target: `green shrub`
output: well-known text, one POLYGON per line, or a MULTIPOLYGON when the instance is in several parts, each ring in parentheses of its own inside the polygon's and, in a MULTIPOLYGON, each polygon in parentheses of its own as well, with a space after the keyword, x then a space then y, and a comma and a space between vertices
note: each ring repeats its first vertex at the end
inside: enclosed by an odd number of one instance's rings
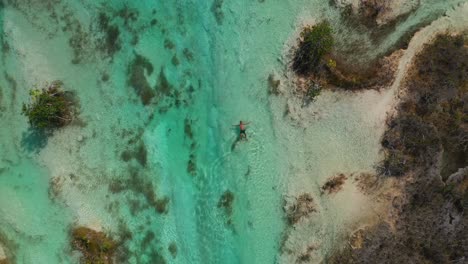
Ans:
POLYGON ((328 22, 324 21, 311 27, 307 27, 302 31, 299 46, 295 53, 292 66, 294 71, 299 74, 308 74, 317 70, 323 56, 331 52, 334 44, 334 40, 332 34, 332 30, 328 22))
POLYGON ((68 96, 66 92, 62 90, 62 83, 57 81, 41 89, 34 89, 30 91, 31 100, 29 104, 23 104, 22 110, 22 114, 28 117, 30 125, 34 128, 43 129, 50 129, 62 127, 70 122, 73 117, 73 102, 70 96, 68 96))

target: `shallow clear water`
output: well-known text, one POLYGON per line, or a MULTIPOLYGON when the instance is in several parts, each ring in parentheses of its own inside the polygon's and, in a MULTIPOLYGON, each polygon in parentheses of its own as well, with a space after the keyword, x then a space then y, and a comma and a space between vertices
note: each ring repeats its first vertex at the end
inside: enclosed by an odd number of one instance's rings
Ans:
MULTIPOLYGON (((324 1, 267 0, 263 1, 205 1, 185 0, 163 1, 17 1, 5 5, 1 10, 2 42, 0 85, 0 240, 9 256, 14 256, 17 263, 77 263, 79 257, 71 252, 68 235, 71 226, 84 225, 103 230, 124 241, 127 249, 123 263, 159 263, 163 257, 168 263, 292 263, 291 257, 279 253, 285 227, 282 209, 284 196, 305 192, 312 192, 320 207, 320 215, 297 230, 287 242, 287 247, 300 250, 310 241, 321 245, 315 261, 327 255, 346 225, 358 212, 365 199, 353 192, 330 200, 320 198, 318 187, 328 177, 340 172, 372 171, 379 158, 379 139, 383 129, 384 110, 379 110, 394 91, 370 91, 359 94, 324 92, 312 107, 294 110, 293 118, 283 115, 288 105, 301 105, 297 100, 268 95, 267 77, 271 72, 283 77, 289 45, 303 21, 329 19, 339 33, 347 29, 339 18, 339 11, 324 1), (26 119, 19 113, 31 87, 59 79, 80 99, 81 121, 57 132, 45 142, 30 134, 26 119), (150 105, 144 105, 129 82, 131 66, 137 53, 152 63, 153 71, 145 73, 146 81, 156 92, 168 88, 169 93, 159 92, 150 105), (110 24, 119 27, 119 49, 109 56, 104 33, 99 26, 99 14, 108 15, 110 24), (251 121, 248 131, 249 140, 233 146, 238 132, 233 127, 240 119, 251 121), (228 190, 234 193, 232 217, 218 206, 221 195, 228 190), (169 198, 167 213, 157 213, 151 198, 169 198), (167 248, 172 243, 177 244, 177 257, 172 257, 167 248), (126 159, 124 152, 136 154, 126 159), (188 170, 189 160, 193 160, 192 170, 188 170)), ((413 25, 428 17, 437 18, 463 1, 422 1, 421 7, 377 46, 369 42, 369 58, 386 51, 413 25)), ((348 35, 336 34, 340 40, 366 38, 358 32, 345 31, 348 35)), ((282 90, 292 89, 284 76, 282 90)))

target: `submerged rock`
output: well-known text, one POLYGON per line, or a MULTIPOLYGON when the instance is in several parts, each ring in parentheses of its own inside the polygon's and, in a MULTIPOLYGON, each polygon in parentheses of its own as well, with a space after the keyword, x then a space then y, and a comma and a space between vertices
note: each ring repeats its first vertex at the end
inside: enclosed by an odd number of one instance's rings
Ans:
POLYGON ((165 197, 161 198, 154 200, 153 205, 156 211, 161 214, 166 214, 168 211, 168 207, 169 201, 170 201, 168 197, 165 197))
POLYGON ((168 249, 172 257, 175 258, 177 255, 177 250, 178 252, 177 246, 175 242, 172 242, 168 247, 168 249))
POLYGON ((72 240, 71 242, 73 249, 80 251, 82 254, 82 263, 105 264, 110 264, 115 262, 113 260, 115 251, 117 247, 117 243, 110 238, 105 234, 86 227, 78 227, 72 230, 72 240))
POLYGON ((230 190, 226 190, 220 198, 218 202, 218 208, 224 208, 226 214, 230 216, 232 213, 232 206, 234 199, 234 195, 230 190))
POLYGON ((104 13, 100 13, 98 18, 99 22, 99 26, 103 34, 100 45, 102 50, 107 53, 111 57, 122 48, 120 37, 121 33, 119 27, 111 23, 111 18, 104 13))
POLYGON ((281 91, 280 92, 279 87, 281 83, 281 81, 280 80, 276 78, 274 74, 270 74, 268 77, 268 83, 269 91, 268 89, 269 94, 278 95, 282 92, 281 91))
POLYGON ((138 145, 131 147, 128 148, 121 153, 120 157, 123 161, 128 162, 132 159, 136 160, 142 167, 146 167, 147 165, 148 158, 147 157, 147 150, 145 145, 143 141, 140 141, 138 145))
POLYGON ((219 209, 220 208, 223 208, 227 218, 227 226, 232 225, 233 203, 235 198, 234 193, 229 190, 226 190, 222 195, 219 200, 217 205, 219 209))
POLYGON ((196 176, 197 172, 197 167, 195 153, 194 155, 193 153, 189 155, 189 159, 187 163, 187 171, 190 175, 195 176, 196 176))
POLYGON ((150 61, 145 57, 136 53, 134 60, 130 64, 128 68, 128 83, 135 91, 140 98, 143 105, 147 105, 151 103, 152 99, 156 96, 156 92, 152 89, 148 81, 146 75, 150 76, 153 72, 154 68, 150 61))
POLYGON ((223 23, 224 17, 224 13, 222 9, 222 6, 224 1, 222 0, 214 0, 211 7, 211 11, 213 14, 215 18, 218 25, 220 25, 223 23))

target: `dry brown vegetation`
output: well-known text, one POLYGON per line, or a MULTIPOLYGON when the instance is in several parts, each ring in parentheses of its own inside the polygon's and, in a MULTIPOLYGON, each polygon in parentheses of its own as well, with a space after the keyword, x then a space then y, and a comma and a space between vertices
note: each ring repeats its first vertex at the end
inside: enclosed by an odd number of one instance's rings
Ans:
POLYGON ((343 185, 347 179, 347 177, 343 174, 339 174, 337 175, 332 177, 328 179, 325 183, 321 188, 321 192, 324 193, 330 194, 339 192, 343 187, 343 185))
POLYGON ((336 62, 336 66, 334 67, 327 66, 323 78, 331 85, 349 90, 370 89, 377 89, 389 85, 393 80, 394 74, 396 69, 394 55, 383 57, 369 64, 372 64, 366 68, 351 66, 340 57, 334 54, 330 59, 336 62))
POLYGON ((294 225, 298 223, 301 219, 309 216, 312 212, 317 212, 316 205, 311 195, 307 193, 303 193, 298 197, 296 198, 294 203, 284 206, 284 210, 286 214, 287 220, 289 225, 294 225))
POLYGON ((468 51, 461 36, 454 37, 450 36, 439 36, 432 44, 427 46, 417 57, 406 84, 408 96, 401 104, 398 114, 390 123, 388 129, 383 137, 382 144, 386 151, 386 158, 380 168, 381 174, 400 176, 416 166, 425 165, 431 165, 438 154, 443 153, 444 161, 442 175, 446 177, 458 169, 467 165, 468 137, 468 106, 466 101, 468 97, 468 51))
MULTIPOLYGON (((398 57, 402 54, 399 52, 395 52, 387 56, 382 56, 368 63, 364 66, 357 65, 356 63, 350 62, 346 55, 341 54, 338 50, 326 55, 319 61, 316 64, 314 72, 303 74, 301 78, 308 81, 303 82, 308 86, 312 82, 320 83, 323 87, 339 88, 354 91, 364 89, 378 89, 390 85, 394 79, 395 74, 397 67, 398 57)), ((273 84, 271 78, 268 79, 271 94, 274 94, 277 89, 273 84)), ((307 92, 307 87, 301 89, 307 92)))
POLYGON ((359 235, 359 247, 347 246, 329 259, 329 263, 466 263, 468 248, 468 233, 466 229, 468 222, 467 210, 468 206, 468 163, 466 141, 462 140, 468 134, 467 117, 468 47, 461 36, 440 35, 417 55, 405 85, 407 95, 400 105, 398 113, 389 124, 387 131, 383 137, 382 144, 385 151, 385 159, 380 165, 380 172, 384 175, 400 176, 396 182, 400 184, 401 192, 391 197, 391 205, 380 223, 359 235))
POLYGON ((377 22, 391 10, 392 1, 380 0, 361 0, 359 4, 354 10, 351 4, 345 4, 341 1, 330 1, 331 5, 334 6, 340 10, 341 18, 340 24, 353 34, 367 36, 354 40, 344 37, 343 31, 338 34, 334 34, 335 40, 335 44, 331 53, 326 55, 315 67, 316 71, 312 74, 306 75, 314 80, 323 82, 334 87, 349 90, 372 89, 378 89, 390 85, 394 78, 395 69, 394 60, 394 55, 399 53, 398 50, 406 48, 413 34, 419 29, 429 24, 433 18, 425 18, 419 23, 409 28, 385 53, 373 54, 369 51, 374 49, 384 42, 388 40, 388 36, 395 32, 396 27, 403 21, 405 21, 418 5, 409 10, 392 17, 392 16, 385 18, 385 23, 381 24, 377 22), (368 36, 370 43, 365 41, 368 36))
POLYGON ((362 173, 360 174, 355 176, 354 179, 355 182, 357 187, 362 193, 367 194, 371 194, 371 193, 379 188, 381 182, 378 176, 378 175, 366 173, 362 173))
POLYGON ((305 251, 306 252, 301 253, 297 259, 296 258, 296 263, 309 263, 309 260, 310 262, 312 256, 310 255, 312 254, 315 249, 316 251, 316 246, 314 245, 309 245, 305 251))

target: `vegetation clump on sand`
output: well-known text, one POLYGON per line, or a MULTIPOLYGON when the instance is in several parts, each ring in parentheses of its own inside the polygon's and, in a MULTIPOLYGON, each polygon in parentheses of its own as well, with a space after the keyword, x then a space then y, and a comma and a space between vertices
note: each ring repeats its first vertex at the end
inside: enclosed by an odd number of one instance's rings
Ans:
MULTIPOLYGON (((388 37, 398 31, 396 28, 402 23, 407 22, 409 16, 415 12, 421 4, 417 1, 410 0, 406 3, 402 5, 400 1, 388 0, 369 0, 351 1, 333 0, 329 2, 340 12, 340 19, 338 23, 342 29, 338 32, 342 33, 337 37, 333 56, 337 61, 337 68, 346 76, 360 79, 352 88, 370 88, 362 86, 371 81, 375 82, 380 80, 374 76, 380 71, 379 68, 381 58, 389 55, 401 49, 406 49, 412 36, 418 31, 431 23, 437 16, 430 16, 420 19, 417 23, 406 29, 404 33, 399 36, 397 41, 390 46, 385 53, 376 54, 372 52, 381 47, 387 45, 388 37), (360 36, 356 38, 346 36, 360 36)), ((349 82, 353 78, 347 78, 349 82)), ((380 78, 385 77, 383 74, 380 78)))
POLYGON ((345 55, 339 50, 333 35, 333 31, 329 23, 325 21, 312 26, 308 26, 304 28, 300 35, 298 46, 294 52, 291 68, 299 77, 297 84, 300 91, 306 101, 305 106, 320 94, 320 89, 311 89, 316 84, 320 84, 319 87, 337 87, 348 90, 367 89, 377 89, 392 82, 396 67, 395 63, 398 52, 389 56, 375 59, 363 66, 355 61, 349 62, 348 60, 349 54, 345 55))
POLYGON ((286 214, 287 221, 290 226, 294 225, 298 223, 301 219, 307 217, 312 213, 317 211, 313 198, 310 194, 304 193, 295 199, 294 203, 287 205, 287 202, 285 202, 285 206, 283 208, 286 214))
POLYGON ((335 193, 340 191, 343 187, 344 184, 347 179, 347 177, 343 174, 339 174, 328 179, 325 183, 321 188, 321 193, 325 193, 326 192, 329 194, 335 193))
POLYGON ((362 233, 362 242, 357 248, 346 247, 329 259, 327 263, 465 263, 468 250, 467 214, 468 202, 468 161, 467 150, 468 120, 467 106, 468 92, 468 44, 461 36, 439 35, 416 56, 405 84, 405 98, 400 104, 397 114, 390 123, 382 141, 385 152, 385 159, 380 165, 380 170, 383 175, 401 176, 394 181, 399 190, 390 196, 391 205, 381 217, 383 221, 362 233))
POLYGON ((72 230, 72 245, 73 249, 78 250, 82 253, 82 263, 91 264, 109 264, 114 263, 113 259, 115 251, 117 247, 117 243, 111 239, 102 232, 99 232, 86 227, 78 227, 72 230))
POLYGON ((24 103, 22 109, 22 114, 28 118, 30 124, 33 128, 49 130, 62 127, 68 124, 72 121, 75 114, 74 107, 76 105, 70 93, 62 89, 63 84, 57 80, 51 84, 46 86, 41 89, 34 89, 30 91, 31 100, 28 104, 24 103))
POLYGON ((323 58, 326 54, 330 53, 333 47, 334 41, 332 34, 332 30, 329 23, 326 20, 313 26, 309 26, 304 28, 300 35, 300 40, 299 45, 294 55, 292 67, 295 72, 299 74, 304 75, 317 72, 323 58))

